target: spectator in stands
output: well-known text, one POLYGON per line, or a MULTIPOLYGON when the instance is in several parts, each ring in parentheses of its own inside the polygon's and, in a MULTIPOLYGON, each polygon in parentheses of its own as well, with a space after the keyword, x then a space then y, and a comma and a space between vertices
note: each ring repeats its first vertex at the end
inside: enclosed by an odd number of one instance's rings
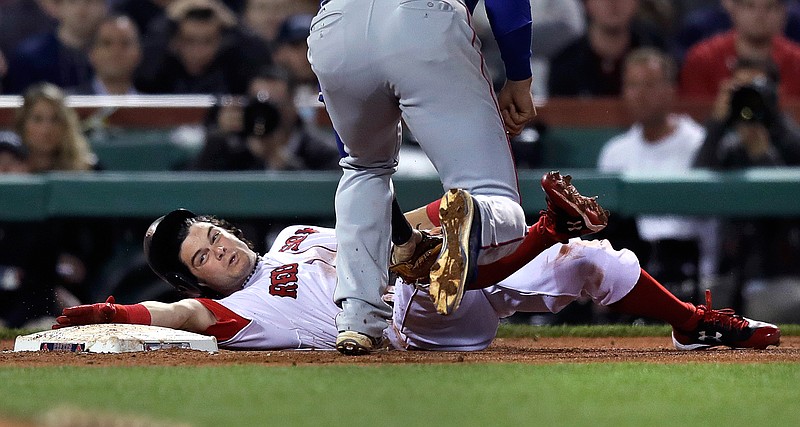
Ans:
POLYGON ((8 60, 9 64, 4 89, 7 93, 22 93, 32 84, 44 81, 63 87, 75 86, 91 80, 92 73, 86 50, 91 39, 100 22, 107 14, 106 0, 61 0, 59 7, 59 23, 57 28, 50 32, 32 37, 23 41, 16 50, 9 54, 8 60))
POLYGON ((673 41, 672 39, 675 26, 676 18, 678 11, 674 0, 640 0, 640 6, 637 19, 658 31, 661 36, 671 45, 673 41))
POLYGON ((301 4, 295 0, 247 0, 242 16, 243 24, 269 44, 272 44, 276 38, 281 25, 286 18, 301 11, 300 8, 301 4))
MULTIPOLYGON (((61 309, 56 304, 56 293, 53 286, 57 283, 56 270, 56 252, 52 234, 45 223, 31 221, 0 221, 0 326, 15 328, 36 327, 35 322, 40 318, 45 325, 61 309)), ((0 133, 0 176, 7 173, 27 173, 27 152, 18 135, 13 132, 5 131, 0 133)))
MULTIPOLYGON (((62 172, 88 172, 100 169, 96 157, 92 152, 86 138, 82 133, 76 112, 66 105, 64 91, 49 82, 32 85, 25 93, 22 105, 16 113, 15 128, 28 152, 27 164, 31 173, 62 172)), ((69 291, 80 299, 84 298, 96 279, 100 268, 111 251, 112 240, 107 221, 98 220, 60 219, 53 222, 52 240, 59 249, 58 270, 60 281, 69 291)))
POLYGON ((584 97, 617 96, 621 93, 622 62, 626 54, 635 47, 654 46, 663 50, 667 44, 655 30, 646 27, 636 20, 639 4, 639 0, 584 0, 588 23, 587 33, 566 47, 553 57, 551 61, 548 82, 548 96, 577 96, 584 97))
POLYGON ((58 0, 15 0, 4 2, 0 7, 0 51, 7 52, 12 52, 21 41, 36 35, 54 30, 58 24, 58 0))
POLYGON ((58 87, 49 83, 41 83, 32 86, 27 90, 23 98, 23 104, 17 112, 15 122, 15 130, 20 136, 29 153, 27 161, 31 172, 35 173, 53 171, 86 171, 98 168, 97 160, 91 151, 88 143, 81 131, 78 117, 75 111, 66 106, 64 92, 58 87))
POLYGON ((288 17, 282 23, 275 41, 273 56, 275 63, 288 71, 297 86, 296 92, 300 102, 310 97, 316 98, 319 91, 317 79, 308 60, 307 54, 308 50, 307 39, 309 35, 311 22, 313 15, 309 14, 296 14, 288 17))
MULTIPOLYGON (((535 17, 532 24, 532 62, 533 82, 532 92, 538 98, 547 98, 547 76, 550 58, 566 46, 584 34, 586 27, 586 22, 583 4, 583 0, 537 0, 531 2, 531 14, 535 17)), ((481 41, 481 51, 492 78, 495 89, 499 91, 505 83, 505 74, 504 67, 496 41, 491 32, 489 21, 484 9, 476 8, 473 18, 473 26, 481 41)))
POLYGON ((135 24, 140 34, 145 35, 149 33, 153 25, 160 24, 166 16, 166 8, 176 0, 121 0, 114 2, 112 9, 113 13, 128 16, 135 24))
POLYGON ((708 134, 695 162, 697 166, 718 169, 736 169, 755 166, 767 166, 800 165, 800 129, 795 121, 787 114, 780 110, 777 89, 780 74, 775 64, 768 60, 752 59, 738 59, 734 65, 731 77, 721 84, 710 119, 706 126, 708 134))
POLYGON ((1 49, 0 52, 0 94, 3 93, 4 87, 4 81, 8 71, 8 65, 7 60, 1 49))
POLYGON ((243 102, 229 96, 220 108, 215 126, 210 131, 204 149, 191 167, 198 170, 338 170, 339 152, 335 147, 310 135, 299 116, 293 102, 294 85, 287 71, 276 67, 270 67, 261 71, 250 83, 249 98, 243 102))
POLYGON ((782 34, 786 21, 788 0, 731 0, 728 7, 733 25, 733 29, 702 41, 690 48, 687 54, 681 72, 680 89, 681 97, 713 99, 719 93, 721 84, 731 76, 733 66, 738 58, 754 59, 763 61, 772 60, 783 77, 779 89, 783 97, 800 97, 800 55, 800 45, 791 41, 782 34))
MULTIPOLYGON (((729 10, 735 0, 722 0, 714 4, 693 10, 685 15, 679 24, 676 34, 676 52, 677 58, 682 59, 689 48, 703 40, 731 29, 732 23, 729 10)), ((783 31, 786 37, 795 42, 800 42, 800 3, 791 0, 787 13, 787 21, 783 31)))
MULTIPOLYGON (((690 117, 672 112, 676 89, 676 66, 668 54, 652 48, 639 48, 627 55, 624 65, 622 98, 634 123, 628 131, 611 139, 603 148, 598 159, 598 169, 604 172, 657 171, 678 172, 690 169, 705 136, 705 129, 690 117)), ((676 294, 691 300, 697 297, 698 288, 680 289, 681 285, 688 281, 698 287, 700 277, 711 277, 715 272, 716 252, 714 226, 708 220, 668 215, 642 215, 635 219, 636 230, 645 247, 636 246, 649 271, 676 294)), ((615 220, 618 228, 612 227, 609 232, 623 233, 622 222, 619 217, 615 220)))
POLYGON ((94 71, 94 76, 92 80, 76 87, 69 89, 69 93, 79 95, 120 95, 137 94, 138 92, 134 84, 134 74, 142 59, 142 51, 138 31, 134 23, 126 16, 118 15, 109 17, 102 21, 89 48, 89 59, 94 71))
POLYGON ((0 173, 28 173, 27 158, 27 150, 16 133, 9 131, 0 131, 0 173))
POLYGON ((256 37, 242 33, 237 27, 237 16, 218 0, 178 0, 168 5, 167 14, 170 23, 166 35, 148 33, 149 40, 145 49, 145 58, 136 81, 138 86, 144 93, 188 93, 243 94, 254 70, 271 61, 269 51, 265 43, 256 37))
MULTIPOLYGON (((695 166, 720 170, 736 170, 749 167, 792 166, 800 165, 800 130, 795 122, 785 113, 780 110, 776 88, 779 76, 775 65, 769 61, 741 59, 734 65, 731 78, 722 84, 711 118, 707 126, 707 136, 695 160, 695 166)), ((800 220, 796 218, 776 218, 762 217, 726 219, 723 223, 720 268, 722 274, 733 278, 735 286, 733 307, 743 308, 745 286, 751 281, 775 279, 786 276, 800 278, 800 240, 800 220)))
MULTIPOLYGON (((586 30, 586 21, 582 0, 538 0, 531 2, 532 16, 536 17, 532 26, 532 69, 534 74, 532 91, 536 97, 546 98, 548 95, 547 84, 551 58, 568 45, 583 35, 586 30)), ((492 75, 504 77, 505 73, 501 67, 492 75)), ((491 43, 496 44, 492 36, 481 38, 491 43)), ((501 59, 498 66, 502 67, 501 59)), ((498 86, 502 87, 501 81, 498 86)))

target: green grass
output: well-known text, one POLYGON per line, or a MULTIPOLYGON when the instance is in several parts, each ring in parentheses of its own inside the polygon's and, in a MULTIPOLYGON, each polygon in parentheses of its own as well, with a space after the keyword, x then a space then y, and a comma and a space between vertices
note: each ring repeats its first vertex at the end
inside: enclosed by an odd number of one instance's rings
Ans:
MULTIPOLYGON (((66 407, 78 411, 180 422, 195 426, 330 425, 433 426, 617 426, 800 426, 800 413, 795 409, 800 398, 800 365, 789 363, 751 364, 708 364, 594 363, 553 365, 485 364, 322 366, 274 367, 251 365, 207 367, 47 367, 25 368, 0 366, 0 415, 34 421, 46 413, 66 407)), ((664 326, 635 326, 615 325, 578 327, 501 325, 500 337, 593 336, 667 336, 670 328, 664 326)), ((800 334, 800 325, 781 325, 784 336, 800 334)), ((0 338, 11 338, 31 331, 0 330, 0 338)), ((94 425, 109 425, 107 420, 94 425)))
POLYGON ((30 419, 51 408, 65 406, 109 414, 146 414, 153 419, 184 422, 197 426, 324 425, 360 425, 511 426, 535 425, 548 426, 800 426, 800 414, 795 410, 800 394, 800 370, 796 364, 704 364, 664 365, 627 363, 611 364, 524 365, 520 364, 267 367, 263 366, 90 368, 84 367, 0 368, 0 413, 30 419))

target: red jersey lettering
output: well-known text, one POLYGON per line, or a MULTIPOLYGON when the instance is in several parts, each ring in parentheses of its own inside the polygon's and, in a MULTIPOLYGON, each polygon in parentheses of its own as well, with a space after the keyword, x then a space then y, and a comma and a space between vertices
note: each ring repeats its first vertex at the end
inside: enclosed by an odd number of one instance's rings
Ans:
POLYGON ((271 283, 269 289, 269 293, 275 296, 297 298, 298 280, 298 263, 292 263, 275 268, 270 274, 271 283))
POLYGON ((299 246, 310 234, 319 232, 317 230, 310 228, 303 228, 295 231, 294 235, 289 237, 279 251, 279 252, 294 251, 299 251, 299 246))

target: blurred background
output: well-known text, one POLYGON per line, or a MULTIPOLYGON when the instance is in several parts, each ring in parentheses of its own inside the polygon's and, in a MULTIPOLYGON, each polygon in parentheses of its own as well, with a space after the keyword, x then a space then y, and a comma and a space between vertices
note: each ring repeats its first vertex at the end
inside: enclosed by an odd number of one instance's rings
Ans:
MULTIPOLYGON (((317 81, 306 58, 308 30, 319 3, 315 0, 0 0, 0 327, 48 327, 64 306, 101 301, 112 293, 121 304, 149 299, 172 301, 179 297, 148 269, 140 247, 145 229, 154 219, 179 206, 224 217, 239 225, 262 252, 285 225, 307 223, 333 226, 333 196, 339 176, 338 151, 329 118, 318 98, 317 81)), ((647 271, 682 299, 699 303, 704 288, 713 289, 715 307, 730 306, 747 316, 773 322, 800 323, 800 31, 800 2, 787 0, 532 0, 533 93, 539 115, 511 144, 519 172, 524 207, 531 223, 545 204, 538 184, 540 175, 551 168, 574 176, 576 186, 584 195, 596 195, 613 216, 607 229, 595 236, 635 251, 647 271)), ((435 172, 411 133, 406 130, 395 181, 399 202, 407 211, 439 198, 442 189, 435 172)), ((649 322, 616 316, 592 305, 588 299, 575 303, 557 315, 517 314, 507 321, 532 324, 649 322)), ((480 3, 474 24, 496 91, 503 87, 505 71, 480 3)))

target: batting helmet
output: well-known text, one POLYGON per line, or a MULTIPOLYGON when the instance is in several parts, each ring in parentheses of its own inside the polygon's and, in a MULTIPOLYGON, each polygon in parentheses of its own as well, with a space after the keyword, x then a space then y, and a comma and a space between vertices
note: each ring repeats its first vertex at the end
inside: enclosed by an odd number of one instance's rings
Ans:
POLYGON ((150 267, 158 276, 172 285, 188 297, 199 297, 204 295, 206 289, 200 285, 197 279, 181 261, 179 257, 180 247, 185 237, 183 230, 187 228, 187 220, 198 216, 188 210, 184 209, 177 209, 155 220, 149 227, 145 234, 143 243, 145 256, 150 267))

